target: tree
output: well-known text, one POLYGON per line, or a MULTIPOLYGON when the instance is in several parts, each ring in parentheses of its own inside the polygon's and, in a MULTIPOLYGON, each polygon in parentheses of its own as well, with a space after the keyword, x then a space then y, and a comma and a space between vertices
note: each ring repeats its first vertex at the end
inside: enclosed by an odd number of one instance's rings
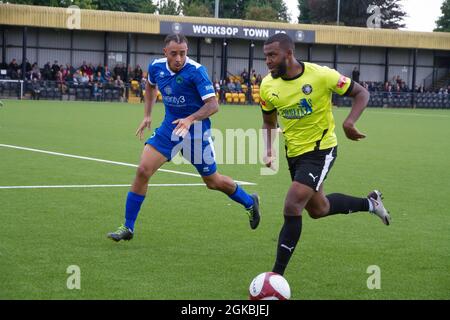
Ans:
POLYGON ((444 32, 450 32, 450 0, 445 0, 442 5, 441 8, 442 16, 440 16, 438 20, 436 22, 437 28, 433 31, 444 32))
POLYGON ((177 2, 173 0, 160 0, 158 4, 158 8, 157 10, 159 14, 166 15, 179 15, 181 11, 181 9, 177 2))
MULTIPOLYGON (((342 0, 340 10, 340 24, 350 26, 367 27, 367 22, 370 17, 377 14, 377 11, 368 12, 369 5, 376 5, 379 9, 381 24, 381 28, 397 29, 405 26, 403 20, 406 14, 400 4, 400 0, 370 0, 348 1, 342 0)), ((328 24, 336 24, 337 20, 337 0, 298 0, 298 4, 300 11, 299 23, 328 24)))
POLYGON ((311 24, 311 14, 309 6, 307 2, 307 0, 299 0, 298 6, 299 12, 298 22, 301 23, 307 24, 311 24))
POLYGON ((268 21, 277 21, 278 19, 278 14, 272 7, 268 6, 249 6, 246 11, 245 19, 247 20, 268 21))
POLYGON ((188 16, 209 17, 213 17, 213 13, 212 13, 214 9, 211 10, 211 1, 191 0, 181 0, 180 3, 180 7, 183 13, 183 15, 188 16))
POLYGON ((284 1, 282 0, 269 1, 265 0, 250 0, 246 6, 244 13, 244 19, 248 20, 271 21, 277 21, 288 22, 290 17, 287 11, 287 7, 284 1))

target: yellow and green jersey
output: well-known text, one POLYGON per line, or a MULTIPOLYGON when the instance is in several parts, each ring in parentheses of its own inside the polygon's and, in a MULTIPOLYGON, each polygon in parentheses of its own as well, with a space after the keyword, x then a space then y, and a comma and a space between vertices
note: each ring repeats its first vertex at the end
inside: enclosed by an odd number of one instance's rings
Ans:
POLYGON ((293 79, 272 78, 270 73, 263 80, 260 87, 261 105, 263 112, 268 113, 277 111, 283 130, 288 157, 294 157, 315 150, 323 150, 337 145, 337 139, 335 133, 335 124, 332 112, 332 93, 335 92, 340 95, 350 92, 353 85, 352 80, 342 75, 335 70, 327 67, 305 62, 301 62, 303 66, 303 73, 293 79))

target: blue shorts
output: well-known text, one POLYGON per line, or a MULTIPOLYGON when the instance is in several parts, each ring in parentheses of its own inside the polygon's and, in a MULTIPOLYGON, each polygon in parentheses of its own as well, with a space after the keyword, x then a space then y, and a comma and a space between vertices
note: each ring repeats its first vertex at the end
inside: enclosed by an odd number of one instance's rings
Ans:
POLYGON ((203 132, 202 139, 193 139, 187 138, 183 139, 172 134, 173 129, 163 125, 161 127, 157 128, 151 137, 144 143, 150 145, 163 155, 170 161, 180 151, 184 158, 194 165, 198 172, 202 176, 209 176, 215 173, 217 169, 215 158, 215 154, 213 142, 209 130, 203 132))

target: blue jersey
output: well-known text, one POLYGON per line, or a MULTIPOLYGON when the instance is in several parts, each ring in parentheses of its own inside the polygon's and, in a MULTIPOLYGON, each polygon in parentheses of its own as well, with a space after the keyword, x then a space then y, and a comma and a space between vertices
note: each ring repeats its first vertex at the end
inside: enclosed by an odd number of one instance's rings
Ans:
MULTIPOLYGON (((204 104, 204 100, 215 96, 214 86, 208 76, 206 68, 200 64, 186 57, 186 62, 182 69, 175 74, 168 66, 167 58, 156 59, 149 65, 148 72, 148 80, 151 85, 157 85, 161 93, 165 109, 165 118, 161 126, 167 126, 173 130, 176 126, 171 124, 175 120, 185 118, 199 110, 204 104)), ((203 122, 203 131, 210 129, 210 120, 206 118, 203 122)))

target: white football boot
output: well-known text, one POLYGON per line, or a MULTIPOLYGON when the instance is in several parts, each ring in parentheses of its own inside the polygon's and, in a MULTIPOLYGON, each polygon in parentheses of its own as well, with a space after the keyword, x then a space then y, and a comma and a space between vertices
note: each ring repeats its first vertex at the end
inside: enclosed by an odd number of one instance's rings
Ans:
POLYGON ((371 213, 378 216, 382 221, 385 225, 389 225, 390 223, 391 218, 389 213, 384 206, 382 200, 382 194, 379 190, 374 190, 366 197, 372 202, 373 208, 373 210, 369 213, 371 213))

